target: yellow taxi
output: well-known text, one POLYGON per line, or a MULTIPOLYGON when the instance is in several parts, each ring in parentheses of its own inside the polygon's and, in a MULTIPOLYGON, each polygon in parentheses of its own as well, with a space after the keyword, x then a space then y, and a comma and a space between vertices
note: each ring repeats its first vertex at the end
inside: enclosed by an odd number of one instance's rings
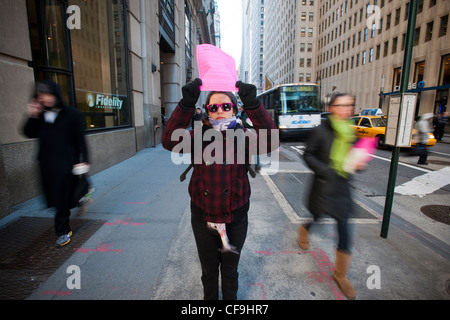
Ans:
POLYGON ((355 132, 358 138, 367 137, 375 137, 379 138, 378 141, 378 147, 381 148, 385 146, 385 134, 387 122, 387 118, 380 116, 356 116, 349 119, 354 122, 355 132))
MULTIPOLYGON (((382 148, 385 147, 385 134, 387 122, 387 118, 382 116, 355 116, 351 118, 354 123, 355 130, 357 137, 378 137, 378 148, 382 148)), ((427 146, 430 147, 436 145, 436 140, 433 134, 429 132, 428 137, 427 146)), ((417 133, 416 129, 413 129, 413 134, 412 138, 411 145, 412 146, 416 145, 417 141, 416 139, 417 133)))
MULTIPOLYGON (((427 147, 431 147, 435 145, 437 141, 433 133, 428 133, 428 137, 426 145, 427 147)), ((418 139, 417 129, 413 129, 412 135, 411 146, 415 146, 418 141, 419 137, 418 139)))

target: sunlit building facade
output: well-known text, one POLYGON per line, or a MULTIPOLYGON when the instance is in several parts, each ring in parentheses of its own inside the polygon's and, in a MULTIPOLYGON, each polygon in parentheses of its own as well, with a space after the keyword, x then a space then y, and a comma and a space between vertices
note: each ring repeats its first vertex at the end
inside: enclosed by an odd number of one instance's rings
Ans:
MULTIPOLYGON (((326 102, 333 92, 349 92, 357 97, 357 112, 363 108, 377 108, 380 104, 380 92, 384 93, 381 102, 385 115, 387 111, 387 97, 392 93, 398 92, 404 53, 409 4, 409 0, 374 0, 370 1, 356 0, 316 0, 318 7, 318 22, 317 61, 317 77, 320 81, 322 90, 322 100, 326 102), (377 5, 376 12, 372 6, 377 5)), ((438 113, 446 110, 450 86, 450 33, 448 29, 450 2, 439 0, 419 0, 417 13, 412 55, 413 62, 410 67, 409 90, 418 93, 418 105, 416 109, 416 116, 428 112, 438 113)))

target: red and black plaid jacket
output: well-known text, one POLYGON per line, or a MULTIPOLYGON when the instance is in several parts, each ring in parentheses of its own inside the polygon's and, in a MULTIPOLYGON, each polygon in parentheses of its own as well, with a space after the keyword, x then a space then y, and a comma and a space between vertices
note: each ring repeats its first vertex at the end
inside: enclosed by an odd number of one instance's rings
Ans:
MULTIPOLYGON (((226 161, 226 157, 227 139, 226 131, 221 133, 224 140, 223 147, 223 161, 213 161, 221 157, 211 145, 212 141, 203 141, 208 139, 203 136, 199 139, 198 134, 203 134, 211 127, 196 128, 188 132, 182 138, 172 140, 172 133, 178 129, 186 129, 190 124, 194 111, 193 109, 186 109, 178 105, 171 117, 163 133, 162 142, 164 148, 171 151, 184 139, 190 139, 191 150, 180 150, 178 145, 176 152, 190 153, 194 169, 188 189, 192 202, 205 212, 205 221, 219 223, 231 223, 233 219, 232 212, 242 207, 249 202, 251 191, 248 175, 248 166, 241 161, 237 161, 239 148, 235 145, 234 162, 226 161), (202 155, 201 159, 194 159, 195 153, 195 141, 202 141, 202 155), (214 157, 210 162, 203 155, 210 155, 214 157)), ((253 137, 245 142, 245 149, 247 160, 250 149, 250 143, 259 143, 260 129, 267 129, 267 134, 261 135, 266 141, 260 141, 264 147, 258 153, 265 151, 271 152, 271 130, 276 128, 269 114, 262 105, 255 108, 246 110, 257 132, 252 135, 242 128, 249 135, 253 137)), ((276 150, 279 146, 279 141, 274 144, 276 150)))

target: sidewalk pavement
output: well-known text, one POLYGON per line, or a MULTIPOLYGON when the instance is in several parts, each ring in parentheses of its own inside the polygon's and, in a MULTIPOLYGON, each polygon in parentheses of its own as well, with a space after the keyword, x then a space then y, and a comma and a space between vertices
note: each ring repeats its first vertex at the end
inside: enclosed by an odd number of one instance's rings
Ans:
POLYGON ((444 134, 443 138, 439 141, 436 142, 438 143, 445 143, 450 144, 450 133, 444 133, 444 134))
MULTIPOLYGON (((188 165, 173 165, 170 152, 158 147, 139 152, 136 156, 91 177, 96 190, 89 212, 81 217, 72 216, 73 221, 82 219, 103 222, 81 248, 70 242, 61 252, 69 252, 69 257, 27 297, 32 300, 202 300, 201 270, 190 223, 189 195, 187 190, 189 179, 181 184, 178 178, 188 165), (73 288, 79 279, 81 288, 73 288), (77 274, 71 266, 79 267, 77 274)), ((335 224, 327 222, 314 226, 309 251, 301 250, 296 242, 299 224, 289 216, 286 204, 274 190, 270 177, 260 175, 251 180, 252 190, 248 236, 241 255, 238 299, 245 300, 335 300, 345 299, 331 277, 334 267, 337 233, 335 224)), ((360 300, 402 300, 407 299, 450 300, 450 245, 393 214, 388 239, 380 238, 382 206, 356 193, 359 203, 367 207, 375 216, 370 221, 353 224, 353 261, 348 275, 360 300)), ((13 214, 0 221, 0 233, 20 217, 52 218, 51 211, 43 209, 43 198, 39 197, 18 206, 13 214)), ((307 171, 306 167, 300 162, 281 162, 281 170, 307 171)), ((35 243, 31 242, 27 245, 32 248, 35 243)))

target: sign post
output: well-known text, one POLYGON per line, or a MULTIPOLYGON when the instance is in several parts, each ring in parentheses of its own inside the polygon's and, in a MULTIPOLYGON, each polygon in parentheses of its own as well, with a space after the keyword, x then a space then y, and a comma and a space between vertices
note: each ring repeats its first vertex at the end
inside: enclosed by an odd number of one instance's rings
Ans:
MULTIPOLYGON (((407 90, 410 72, 410 68, 412 60, 413 41, 416 22, 417 9, 418 5, 418 0, 411 0, 409 4, 408 21, 405 43, 405 47, 400 84, 400 94, 403 95, 407 90)), ((397 145, 397 137, 396 137, 392 153, 389 177, 386 196, 381 233, 380 236, 383 238, 387 238, 389 227, 392 209, 395 186, 398 166, 400 149, 397 145)), ((399 100, 397 95, 397 99, 391 100, 394 104, 393 108, 396 107, 400 109, 400 106, 405 99, 401 99, 399 100)), ((405 100, 409 102, 409 99, 405 100)), ((389 139, 392 140, 391 136, 389 139)), ((401 118, 400 113, 399 116, 401 118)))
POLYGON ((411 142, 413 127, 415 110, 417 98, 417 94, 413 93, 404 93, 390 96, 385 142, 389 145, 396 147, 411 147, 411 142))

